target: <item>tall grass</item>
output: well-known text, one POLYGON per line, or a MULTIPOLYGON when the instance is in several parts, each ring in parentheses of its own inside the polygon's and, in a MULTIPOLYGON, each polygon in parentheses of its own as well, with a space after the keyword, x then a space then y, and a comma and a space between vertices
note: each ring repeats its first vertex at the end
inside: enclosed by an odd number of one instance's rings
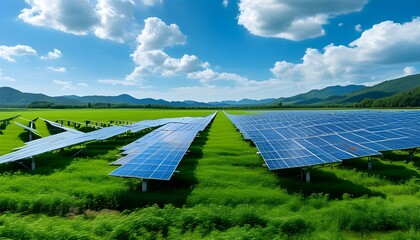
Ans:
MULTIPOLYGON (((374 159, 372 171, 367 170, 367 158, 347 160, 343 163, 313 168, 311 184, 301 183, 300 169, 272 172, 263 166, 264 162, 253 145, 243 140, 240 134, 223 114, 219 113, 211 126, 196 139, 190 148, 190 153, 182 160, 177 173, 168 181, 151 181, 149 185, 150 193, 141 193, 141 180, 111 177, 106 175, 116 167, 107 165, 117 159, 120 147, 146 133, 124 135, 102 142, 91 142, 75 157, 71 156, 84 147, 78 146, 36 156, 37 170, 33 172, 17 164, 0 165, 0 238, 21 239, 274 239, 419 239, 420 208, 419 151, 415 153, 414 161, 407 161, 407 151, 396 151, 385 153, 383 159, 374 159)), ((80 121, 89 119, 98 121, 151 119, 165 117, 208 115, 211 111, 159 110, 77 110, 63 111, 44 110, 22 112, 23 118, 32 119, 39 116, 52 120, 65 118, 80 121)), ((6 127, 0 137, 0 154, 24 143, 19 136, 23 131, 19 126, 13 124, 6 127)), ((49 134, 42 122, 37 122, 37 130, 49 134)))

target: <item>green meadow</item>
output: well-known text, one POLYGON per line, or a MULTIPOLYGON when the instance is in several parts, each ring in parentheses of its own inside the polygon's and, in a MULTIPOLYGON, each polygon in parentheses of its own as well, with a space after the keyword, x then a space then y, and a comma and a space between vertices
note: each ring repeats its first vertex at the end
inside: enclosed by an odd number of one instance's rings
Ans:
MULTIPOLYGON (((413 161, 408 161, 408 151, 385 152, 382 157, 373 158, 373 170, 367 171, 367 158, 347 160, 342 163, 314 167, 311 174, 312 182, 308 184, 301 182, 300 169, 294 169, 271 172, 263 166, 264 162, 251 142, 245 141, 226 116, 220 110, 213 122, 195 140, 178 168, 179 172, 174 175, 170 181, 150 181, 148 193, 141 192, 141 180, 107 176, 116 167, 108 165, 119 158, 119 148, 137 139, 151 130, 124 134, 105 141, 91 142, 36 156, 36 171, 28 170, 24 165, 30 165, 30 160, 23 160, 22 164, 12 163, 0 165, 0 239, 420 239, 420 151, 415 152, 413 161)), ((213 110, 113 109, 36 110, 18 110, 2 109, 0 113, 0 119, 21 115, 16 121, 25 124, 38 117, 54 121, 60 119, 82 122, 86 120, 103 122, 116 121, 137 121, 149 119, 189 116, 203 116, 213 113, 213 110)), ((28 133, 15 123, 0 127, 0 155, 5 154, 22 145, 28 138, 28 133)), ((36 122, 36 128, 43 137, 53 134, 39 118, 36 122)), ((243 113, 233 110, 228 113, 243 113)))

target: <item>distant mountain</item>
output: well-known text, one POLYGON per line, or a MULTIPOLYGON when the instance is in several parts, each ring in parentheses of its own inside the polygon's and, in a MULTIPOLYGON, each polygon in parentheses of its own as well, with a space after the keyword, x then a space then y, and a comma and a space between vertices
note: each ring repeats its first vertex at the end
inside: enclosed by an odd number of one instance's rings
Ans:
POLYGON ((413 75, 391 80, 386 81, 379 84, 356 91, 344 95, 339 99, 335 100, 335 103, 340 104, 352 104, 360 102, 367 98, 377 99, 390 96, 407 91, 420 86, 420 74, 415 74, 417 75, 413 75))
POLYGON ((327 87, 323 89, 317 90, 319 89, 309 91, 309 92, 301 94, 291 97, 287 98, 277 99, 269 104, 271 105, 275 105, 281 102, 285 105, 311 105, 316 104, 321 101, 328 98, 337 96, 345 94, 366 88, 366 86, 360 85, 350 85, 346 86, 333 86, 327 87))
POLYGON ((241 107, 248 106, 278 106, 280 103, 285 106, 335 106, 364 104, 369 105, 382 105, 384 100, 389 106, 390 102, 394 102, 392 106, 399 105, 395 101, 403 98, 405 106, 413 106, 417 100, 418 89, 414 89, 420 87, 420 74, 417 74, 392 80, 386 81, 371 87, 366 87, 361 85, 333 86, 318 90, 312 90, 306 93, 287 98, 255 100, 249 99, 243 99, 239 101, 230 101, 212 102, 206 103, 194 101, 168 101, 161 99, 156 99, 148 98, 138 99, 126 94, 115 96, 83 96, 81 97, 73 95, 57 97, 52 97, 42 94, 24 93, 9 87, 0 87, 0 107, 27 107, 28 105, 35 106, 51 106, 43 103, 50 103, 55 106, 86 106, 89 104, 111 104, 119 106, 141 105, 146 106, 190 107, 232 107, 237 106, 241 107), (405 98, 403 93, 410 94, 410 99, 405 98), (35 102, 41 102, 40 104, 30 104, 35 102), (374 104, 376 99, 381 100, 374 104), (395 98, 388 98, 395 96, 395 98), (411 101, 411 103, 406 102, 411 101))
POLYGON ((411 90, 407 91, 387 97, 377 99, 367 98, 356 105, 359 107, 391 107, 395 108, 402 107, 419 107, 420 105, 420 86, 418 87, 412 88, 411 90))
POLYGON ((269 99, 256 100, 248 99, 244 99, 237 101, 231 101, 233 100, 227 101, 214 102, 210 102, 207 104, 214 106, 252 106, 265 105, 275 100, 274 98, 267 98, 269 99))
POLYGON ((0 87, 0 106, 26 106, 33 102, 53 102, 60 105, 83 105, 83 103, 76 99, 72 99, 61 97, 51 97, 43 94, 25 93, 19 91, 15 89, 8 87, 0 87))
POLYGON ((337 86, 328 87, 320 90, 314 90, 288 98, 278 99, 270 103, 270 105, 276 105, 281 101, 283 105, 296 106, 329 106, 353 105, 361 102, 366 99, 380 99, 411 90, 412 89, 420 86, 420 74, 417 74, 386 81, 370 87, 366 87, 361 85, 337 86))

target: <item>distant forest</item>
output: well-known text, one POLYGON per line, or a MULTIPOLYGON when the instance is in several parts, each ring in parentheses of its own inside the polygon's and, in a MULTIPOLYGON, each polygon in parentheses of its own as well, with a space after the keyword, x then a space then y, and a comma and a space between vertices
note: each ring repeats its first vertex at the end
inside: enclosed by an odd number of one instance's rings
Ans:
POLYGON ((365 99, 356 105, 356 107, 365 108, 396 108, 415 107, 419 107, 420 105, 420 86, 409 91, 398 94, 388 97, 377 99, 373 99, 369 98, 365 99))

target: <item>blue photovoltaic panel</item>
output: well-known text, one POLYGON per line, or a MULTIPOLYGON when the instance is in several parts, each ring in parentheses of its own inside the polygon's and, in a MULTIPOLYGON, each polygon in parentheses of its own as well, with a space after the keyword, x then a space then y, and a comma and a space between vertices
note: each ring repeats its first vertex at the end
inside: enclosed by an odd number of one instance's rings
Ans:
POLYGON ((113 176, 128 177, 132 177, 144 179, 169 180, 179 164, 198 132, 203 131, 214 117, 216 113, 206 117, 188 118, 184 118, 183 121, 175 122, 170 122, 128 145, 123 148, 125 156, 112 164, 123 165, 109 174, 113 176))
POLYGON ((327 163, 336 162, 346 159, 365 156, 378 155, 379 151, 414 148, 420 146, 420 111, 388 111, 354 110, 352 111, 281 111, 261 112, 248 115, 236 115, 226 114, 245 138, 253 141, 256 145, 270 170, 308 166, 327 163))
POLYGON ((55 122, 44 119, 44 121, 53 126, 66 130, 66 132, 60 133, 25 143, 25 146, 17 148, 14 152, 1 156, 0 157, 0 164, 3 163, 11 162, 27 158, 51 151, 95 140, 104 140, 129 131, 136 132, 152 127, 156 127, 170 123, 188 123, 193 118, 165 118, 167 119, 147 120, 138 122, 124 126, 114 126, 103 128, 87 133, 81 132, 67 127, 63 127, 62 125, 55 122))

